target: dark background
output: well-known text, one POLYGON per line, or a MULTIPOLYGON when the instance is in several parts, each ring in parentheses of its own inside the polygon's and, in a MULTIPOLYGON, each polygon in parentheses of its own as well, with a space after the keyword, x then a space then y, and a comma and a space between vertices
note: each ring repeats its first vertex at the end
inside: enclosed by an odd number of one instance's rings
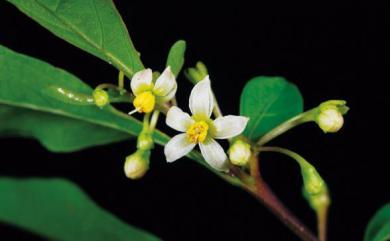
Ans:
MULTIPOLYGON (((356 1, 352 4, 345 1, 319 3, 315 1, 292 1, 288 3, 273 1, 259 1, 256 5, 242 2, 224 3, 217 7, 198 1, 183 1, 179 4, 117 0, 117 5, 146 66, 163 71, 167 51, 177 39, 187 40, 186 68, 192 66, 200 59, 207 64, 215 91, 224 113, 238 114, 239 93, 248 79, 258 75, 277 75, 284 76, 299 87, 305 99, 305 108, 311 108, 328 99, 346 99, 350 107, 345 126, 339 133, 325 135, 313 124, 300 126, 272 143, 289 148, 300 153, 316 166, 329 185, 333 200, 329 220, 329 240, 361 240, 366 223, 376 210, 390 199, 389 186, 389 124, 388 80, 380 66, 384 63, 383 42, 379 40, 384 6, 368 5, 368 1, 356 1)), ((166 241, 199 240, 261 240, 278 241, 298 239, 261 205, 246 193, 226 183, 188 159, 183 159, 169 165, 165 161, 160 146, 153 153, 151 169, 141 181, 132 181, 125 178, 122 169, 125 156, 134 151, 134 141, 130 141, 68 154, 48 153, 36 140, 0 139, 1 153, 0 175, 27 177, 31 176, 64 177, 75 181, 99 204, 127 222, 150 231, 166 241)), ((0 5, 0 44, 15 50, 44 60, 73 73, 93 86, 102 82, 116 82, 117 72, 111 66, 55 37, 9 4, 1 0, 0 5)), ((301 180, 298 167, 293 161, 277 154, 267 154, 262 157, 262 173, 271 186, 289 208, 314 230, 314 215, 301 196, 301 180)), ((0 224, 0 240, 41 240, 37 236, 0 224)), ((180 75, 179 105, 186 108, 191 85, 180 75)))

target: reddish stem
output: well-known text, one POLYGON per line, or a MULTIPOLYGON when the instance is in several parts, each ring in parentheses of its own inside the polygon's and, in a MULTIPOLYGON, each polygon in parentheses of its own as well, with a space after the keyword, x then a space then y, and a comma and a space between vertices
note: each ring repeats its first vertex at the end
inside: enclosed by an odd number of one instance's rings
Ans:
POLYGON ((268 208, 270 209, 272 213, 276 216, 291 230, 299 237, 304 241, 318 241, 315 235, 292 214, 281 202, 271 190, 265 182, 261 176, 259 166, 259 162, 256 152, 252 157, 250 169, 251 175, 254 179, 255 183, 252 187, 249 187, 248 191, 268 208))

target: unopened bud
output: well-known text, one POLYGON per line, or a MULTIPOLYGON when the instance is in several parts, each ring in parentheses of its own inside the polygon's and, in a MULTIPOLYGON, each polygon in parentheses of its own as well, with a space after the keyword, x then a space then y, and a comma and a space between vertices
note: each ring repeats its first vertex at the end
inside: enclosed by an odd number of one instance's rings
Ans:
POLYGON ((316 121, 320 128, 326 133, 331 132, 329 133, 333 133, 339 131, 342 127, 344 123, 343 115, 340 112, 337 108, 328 108, 324 110, 321 110, 317 117, 316 121))
POLYGON ((107 92, 105 90, 97 88, 93 91, 92 95, 95 105, 101 108, 108 104, 109 104, 109 96, 107 92))
POLYGON ((311 195, 303 188, 303 195, 308 202, 310 206, 313 210, 318 211, 322 210, 330 205, 331 201, 329 194, 327 189, 317 194, 311 195))
POLYGON ((154 141, 152 136, 150 132, 147 132, 143 131, 143 133, 142 131, 138 137, 137 142, 137 149, 144 150, 149 150, 153 148, 154 146, 154 141))
POLYGON ((241 140, 236 140, 231 146, 228 151, 230 162, 231 160, 232 164, 239 166, 245 166, 249 162, 251 155, 251 148, 249 144, 241 140))
POLYGON ((344 120, 343 115, 347 113, 349 109, 346 105, 346 101, 342 100, 330 100, 325 102, 324 102, 318 107, 318 111, 315 117, 314 118, 315 121, 324 132, 327 133, 329 132, 332 133, 336 132, 340 130, 344 123, 344 120))
POLYGON ((149 165, 150 151, 138 150, 136 152, 131 155, 127 156, 126 159, 124 166, 124 171, 127 177, 131 179, 139 179, 143 177, 149 168, 149 165))
POLYGON ((208 72, 207 68, 203 62, 199 61, 196 64, 195 68, 190 68, 185 71, 185 74, 188 79, 194 84, 198 83, 199 82, 205 78, 208 74, 208 72))
POLYGON ((326 185, 325 183, 319 174, 313 166, 309 165, 306 165, 301 167, 301 171, 303 179, 304 185, 304 187, 308 194, 313 195, 320 193, 325 189, 326 189, 326 185))
POLYGON ((204 63, 200 61, 199 60, 196 64, 196 67, 199 73, 201 73, 203 78, 202 79, 206 76, 208 75, 208 70, 204 63))

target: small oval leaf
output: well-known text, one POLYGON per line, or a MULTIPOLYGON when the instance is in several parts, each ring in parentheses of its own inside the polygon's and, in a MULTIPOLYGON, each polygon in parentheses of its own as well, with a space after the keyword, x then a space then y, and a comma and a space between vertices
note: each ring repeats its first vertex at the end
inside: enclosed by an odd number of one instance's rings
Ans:
POLYGON ((255 141, 259 138, 278 125, 303 111, 303 100, 297 87, 293 84, 281 77, 273 77, 261 76, 254 78, 247 83, 241 95, 240 106, 240 115, 249 117, 250 119, 244 133, 245 136, 251 140, 255 141))

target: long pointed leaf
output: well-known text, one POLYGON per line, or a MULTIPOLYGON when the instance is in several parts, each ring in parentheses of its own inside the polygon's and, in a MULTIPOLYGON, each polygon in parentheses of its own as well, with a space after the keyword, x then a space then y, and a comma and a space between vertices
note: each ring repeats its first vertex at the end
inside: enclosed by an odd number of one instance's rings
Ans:
MULTIPOLYGON (((0 134, 5 135, 31 137, 38 139, 44 146, 53 151, 73 151, 92 146, 106 144, 126 139, 138 134, 142 128, 142 123, 134 118, 121 113, 109 106, 102 109, 95 106, 82 106, 69 104, 51 97, 44 91, 51 86, 59 86, 71 90, 88 94, 92 94, 92 89, 76 77, 58 68, 52 66, 44 62, 12 51, 0 45, 0 134)), ((158 143, 165 143, 169 138, 160 132, 156 132, 155 136, 158 143)))
POLYGON ((134 72, 141 70, 143 66, 138 54, 130 38, 126 28, 112 0, 13 0, 6 0, 19 8, 24 13, 36 21, 57 36, 82 49, 112 64, 129 76, 132 76, 134 72))

